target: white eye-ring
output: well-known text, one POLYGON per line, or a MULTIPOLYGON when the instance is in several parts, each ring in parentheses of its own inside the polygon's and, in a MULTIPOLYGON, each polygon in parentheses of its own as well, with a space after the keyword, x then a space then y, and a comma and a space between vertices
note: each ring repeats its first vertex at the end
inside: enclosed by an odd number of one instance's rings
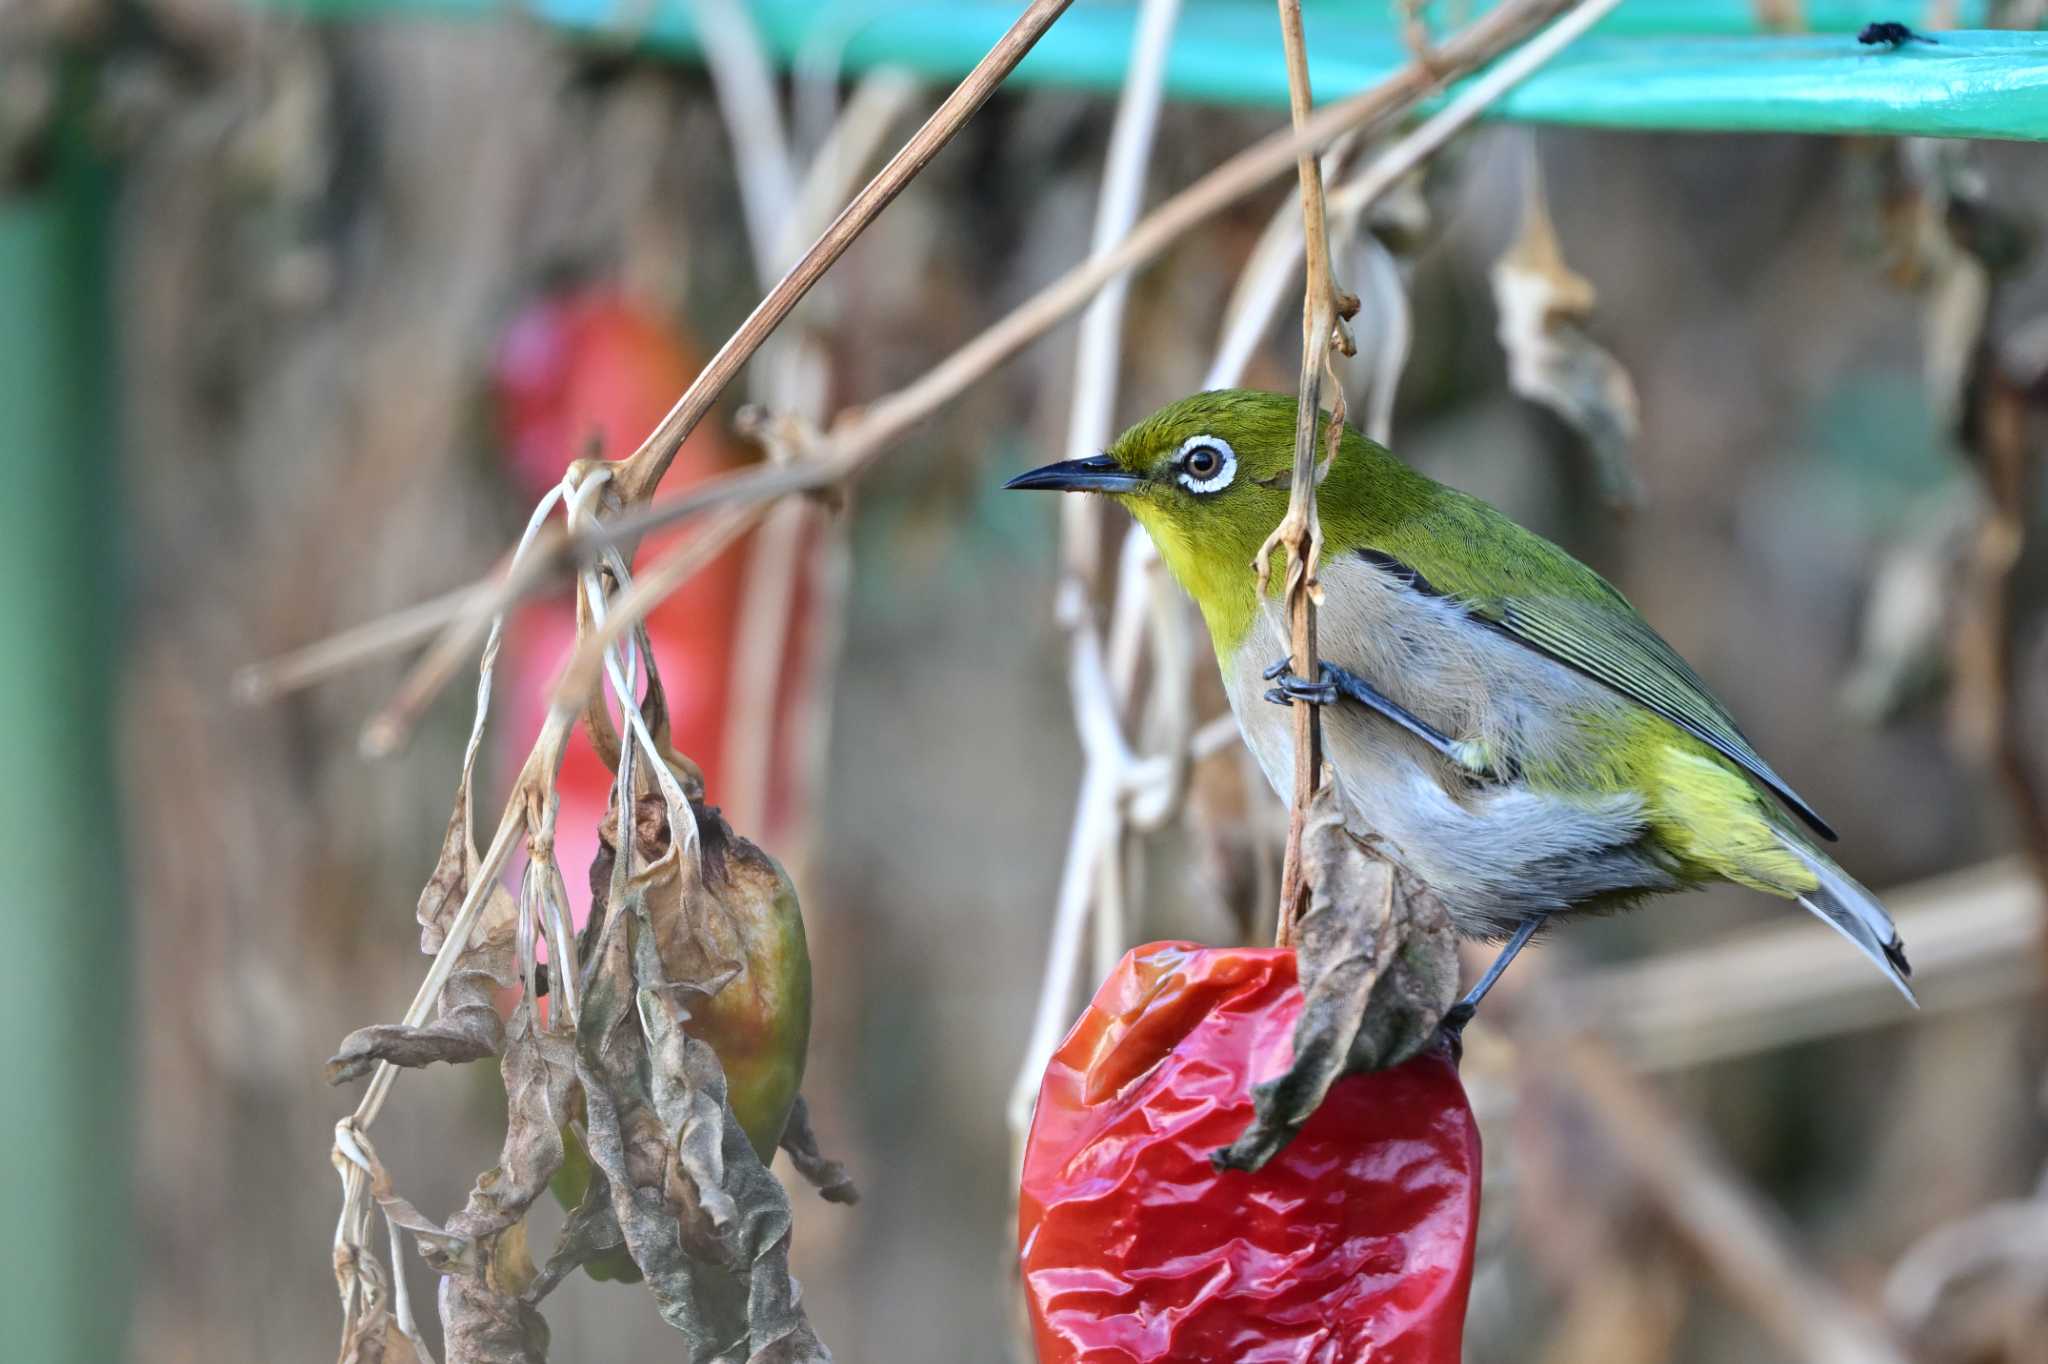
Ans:
POLYGON ((1231 483, 1237 470, 1237 458, 1231 446, 1220 437, 1205 434, 1191 437, 1182 444, 1176 457, 1177 477, 1182 486, 1197 494, 1215 493, 1231 483))

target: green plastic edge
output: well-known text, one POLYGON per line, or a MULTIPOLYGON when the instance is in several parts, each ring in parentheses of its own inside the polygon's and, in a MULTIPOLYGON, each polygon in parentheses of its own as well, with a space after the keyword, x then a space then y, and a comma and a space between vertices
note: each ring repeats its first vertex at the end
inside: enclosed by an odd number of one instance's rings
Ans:
MULTIPOLYGON (((1495 115, 1520 121, 1623 129, 2048 139, 2048 33, 1973 30, 1940 32, 1936 44, 1911 44, 1898 50, 1867 47, 1855 40, 1860 19, 1896 13, 1897 5, 1811 5, 1808 22, 1828 21, 1837 32, 1774 35, 1740 31, 1729 4, 1646 0, 1640 10, 1629 4, 1499 103, 1495 115), (1651 36, 1690 17, 1692 36, 1651 36)), ((980 0, 753 0, 750 7, 777 62, 833 62, 854 73, 891 64, 930 79, 955 79, 979 59, 1016 16, 1018 5, 980 0)), ((1172 98, 1223 104, 1284 108, 1286 85, 1274 12, 1264 3, 1198 0, 1183 9, 1167 74, 1172 98)), ((278 7, 327 18, 399 13, 422 17, 523 15, 598 42, 637 45, 683 57, 700 52, 687 0, 523 0, 268 0, 278 7)), ((1017 83, 1107 91, 1120 86, 1136 11, 1131 4, 1081 3, 1058 21, 1014 73, 1017 83)), ((1313 4, 1308 11, 1312 80, 1319 102, 1343 97, 1382 79, 1408 57, 1379 4, 1342 9, 1313 4)))
POLYGON ((113 775, 114 580, 118 555, 108 243, 113 176, 88 145, 89 76, 82 62, 70 66, 50 163, 36 186, 0 199, 0 458, 9 486, 0 507, 0 640, 0 711, 11 718, 6 781, 0 784, 0 865, 7 869, 6 937, 12 1034, 0 1057, 1 1223, 10 1246, 0 1297, 9 1358, 64 1364, 103 1364, 124 1358, 133 1249, 129 1139, 138 1119, 130 1051, 131 952, 118 834, 120 801, 113 775))

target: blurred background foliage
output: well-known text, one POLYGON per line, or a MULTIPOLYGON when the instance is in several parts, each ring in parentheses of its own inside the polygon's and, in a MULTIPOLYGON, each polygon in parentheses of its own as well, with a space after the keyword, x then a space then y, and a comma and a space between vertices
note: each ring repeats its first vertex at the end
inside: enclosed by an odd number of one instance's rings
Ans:
MULTIPOLYGON (((650 48, 613 14, 543 8, 582 37, 485 5, 310 7, 322 20, 208 0, 75 1, 0 13, 0 258, 14 322, 60 257, 89 272, 42 315, 100 309, 110 333, 0 327, 6 372, 60 405, 5 402, 14 513, 15 599, 67 607, 12 618, 3 652, 66 659, 76 683, 20 707, 24 778, 7 864, 35 876, 14 958, 46 1066, 21 1149, 95 1156, 71 1183, 92 1205, 36 1209, 53 1264, 90 1243, 88 1312, 141 1358, 177 1361, 302 1358, 332 1345, 330 1128, 345 1105, 318 1066, 345 1031, 398 1012, 421 971, 409 908, 437 848, 467 716, 446 697, 407 752, 367 764, 355 736, 399 675, 381 664, 254 710, 231 703, 235 668, 463 583, 494 561, 530 506, 491 380, 508 327, 547 297, 622 299, 701 356, 758 298, 725 127, 677 7, 649 11, 650 48), (69 169, 84 145, 120 170, 102 220, 69 169), (87 212, 36 255, 37 214, 87 212), (102 626, 91 582, 115 579, 120 625, 102 626), (121 823, 130 914, 107 885, 121 823), (109 731, 92 708, 108 667, 120 699, 109 731), (74 264, 95 220, 111 233, 106 259, 74 264), (102 1031, 55 1027, 82 992, 102 1031), (118 411, 119 438, 65 427, 118 411), (78 741, 29 761, 52 732, 78 741)), ((2010 652, 2009 705, 1953 642, 1978 601, 1969 567, 1997 478, 1982 423, 2025 421, 2048 389, 2048 272, 2031 246, 2048 194, 2037 146, 1498 124, 1453 145, 1415 189, 1427 228, 1401 243, 1415 336, 1394 416, 1394 447, 1434 476, 1488 498, 1609 574, 1714 685, 1776 765, 1841 829, 1843 864, 1881 891, 2028 849, 2009 790, 2048 750, 2048 663, 2038 543, 2021 554, 1994 632, 2010 652), (1616 517, 1573 429, 1510 392, 1487 273, 1514 237, 1531 163, 1539 162, 1563 253, 1599 293, 1588 329, 1634 379, 1641 505, 1616 517)), ((789 760, 807 799, 760 815, 802 886, 818 976, 809 1094, 819 1129, 867 1195, 850 1211, 797 1194, 796 1264, 817 1329, 842 1359, 1002 1360, 1010 1352, 1008 1088, 1033 1007, 1078 768, 1054 601, 1053 508, 995 492, 1004 476, 1061 452, 1073 332, 1064 328, 923 425, 848 497, 843 590, 815 584, 839 656, 810 763, 789 760)), ((1882 1317, 1900 1257, 1990 1205, 2008 1204, 2040 1271, 2048 1219, 2028 1198, 2048 1153, 2038 966, 2031 957, 2016 986, 1944 980, 1925 1013, 1669 1073, 1659 1086, 1847 1299, 1882 1317)), ((835 271, 830 315, 815 317, 832 411, 900 386, 1085 252, 1109 118, 1101 50, 1000 94, 835 271)), ((1490 1128, 1495 1233, 1474 1302, 1473 1360, 1752 1360, 1784 1347, 1695 1272, 1700 1249, 1616 1169, 1570 1093, 1524 1088, 1490 1128)), ((1231 283, 1288 186, 1276 185, 1182 242, 1133 285, 1117 419, 1133 419, 1199 381, 1231 283)), ((1928 1273, 1940 1299, 1909 1326, 1915 1359, 2040 1360, 2042 1294, 1979 1234, 1928 1273)), ((1256 891, 1210 848, 1272 818, 1260 791, 1148 846, 1136 936, 1241 939, 1256 891)), ((413 1078, 379 1135, 423 1209, 455 1207, 499 1134, 492 1072, 413 1078)), ((1543 979, 1717 941, 1783 909, 1726 889, 1581 929, 1540 953, 1543 979)), ((1756 13, 1817 31, 1797 51, 1877 71, 1852 34, 1872 6, 1629 4, 1557 80, 1687 23, 1760 42, 1756 13)), ((1204 91, 1200 66, 1171 85, 1147 197, 1169 193, 1276 124, 1254 89, 1204 91)), ((643 1296, 578 1280, 549 1302, 556 1357, 656 1357, 671 1340, 643 1296)), ((1317 5, 1308 25, 1359 24, 1358 83, 1402 58, 1385 7, 1317 5)), ((1188 17, 1274 40, 1269 5, 1212 0, 1188 17)), ((1247 382, 1290 388, 1299 330, 1280 322, 1247 382)), ((1934 5, 1927 22, 2032 23, 2028 5, 1934 5)), ((762 3, 771 48, 793 55, 806 6, 762 3)), ((2023 78, 1977 106, 2048 129, 2023 78)), ((1836 128, 1764 90, 1754 127, 1836 128)), ((1928 62, 2035 40, 1999 34, 1891 57, 1928 62)), ((1087 5, 1068 20, 1084 35, 1129 26, 1125 6, 1087 5)), ((12 1288, 47 1303, 65 1278, 12 1271, 12 1288)), ((1508 1043, 1474 1029, 1480 1085, 1508 1043)), ((104 1359, 106 1346, 73 1334, 49 1357, 104 1359)))

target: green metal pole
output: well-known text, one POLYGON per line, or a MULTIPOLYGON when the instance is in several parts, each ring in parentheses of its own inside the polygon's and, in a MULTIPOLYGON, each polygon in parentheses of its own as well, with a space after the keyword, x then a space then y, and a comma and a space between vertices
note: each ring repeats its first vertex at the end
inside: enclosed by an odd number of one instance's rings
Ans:
POLYGON ((0 649, 0 715, 5 717, 4 771, 0 771, 0 914, 10 1024, 0 1036, 0 1318, 9 1342, 3 1353, 26 1364, 111 1364, 125 1356, 132 1236, 129 1146, 135 1119, 129 1060, 131 969, 112 758, 117 469, 106 285, 110 172, 95 158, 82 131, 89 77, 82 66, 71 75, 50 161, 36 184, 0 194, 0 649))

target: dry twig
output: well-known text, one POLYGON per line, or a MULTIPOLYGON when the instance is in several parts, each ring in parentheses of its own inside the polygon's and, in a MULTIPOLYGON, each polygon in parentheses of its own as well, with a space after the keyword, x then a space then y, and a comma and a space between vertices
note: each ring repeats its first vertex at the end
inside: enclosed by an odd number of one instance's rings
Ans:
MULTIPOLYGON (((1303 345, 1290 498, 1286 516, 1254 557, 1259 595, 1264 600, 1274 549, 1285 549, 1286 606, 1291 644, 1291 666, 1297 676, 1311 681, 1318 676, 1315 608, 1321 592, 1315 575, 1323 538, 1314 500, 1318 474, 1317 442, 1322 390, 1332 344, 1348 355, 1356 350, 1343 323, 1358 309, 1358 300, 1338 287, 1332 271, 1319 166, 1312 151, 1304 150, 1296 160, 1304 227, 1307 282, 1303 313, 1303 345)), ((1322 777, 1320 712, 1314 705, 1294 706, 1294 782, 1277 929, 1279 944, 1290 945, 1306 889, 1301 846, 1310 808, 1322 777)), ((1309 120, 1311 101, 1300 0, 1279 0, 1293 124, 1298 132, 1309 120)), ((1324 465, 1336 457, 1346 416, 1343 390, 1332 374, 1332 410, 1326 428, 1324 465)))
MULTIPOLYGON (((1300 153, 1327 145, 1348 131, 1378 126, 1407 111, 1443 83, 1480 67, 1567 7, 1569 0, 1518 0, 1490 11, 1434 50, 1435 67, 1407 66, 1368 90, 1315 112, 1298 131, 1281 131, 1235 155, 1145 216, 1114 250, 1070 270, 905 388, 843 415, 821 441, 815 457, 797 466, 753 468, 706 482, 692 491, 610 518, 602 532, 545 540, 536 549, 533 580, 502 585, 488 597, 450 606, 446 618, 449 634, 461 633, 471 648, 492 614, 610 546, 629 545, 648 532, 724 506, 814 492, 857 475, 961 391, 1060 323, 1110 280, 1155 260, 1171 243, 1295 164, 1300 153)), ((754 312, 620 473, 621 488, 636 502, 654 485, 646 473, 665 464, 734 373, 827 263, 816 259, 829 245, 837 258, 856 207, 867 203, 866 222, 885 204, 876 187, 894 181, 908 145, 840 216, 798 267, 754 312)), ((912 142, 917 145, 955 102, 950 99, 912 142)))
POLYGON ((624 461, 618 478, 628 506, 648 500, 688 435, 751 356, 849 245, 958 132, 1072 0, 1032 0, 1023 14, 911 138, 824 231, 808 251, 776 285, 706 365, 700 375, 634 454, 624 461))
MULTIPOLYGON (((1061 624, 1069 631, 1069 682, 1087 764, 1076 806, 1096 824, 1084 832, 1077 824, 1058 900, 1047 968, 1007 1112, 1016 1160, 1020 1159, 1040 1073, 1069 1020, 1083 940, 1081 930, 1092 911, 1097 917, 1099 944, 1122 935, 1121 915, 1104 913, 1105 897, 1091 893, 1110 875, 1122 836, 1124 796, 1134 761, 1122 734, 1120 714, 1129 697, 1129 687, 1116 687, 1103 663, 1103 640, 1088 597, 1096 575, 1102 522, 1091 497, 1075 496, 1062 499, 1062 581, 1059 590, 1061 624)), ((1165 58, 1179 10, 1179 0, 1144 0, 1106 157, 1091 250, 1100 255, 1126 236, 1138 209, 1164 87, 1165 58)), ((1084 315, 1077 354, 1067 450, 1076 455, 1100 448, 1109 438, 1115 396, 1125 290, 1119 278, 1102 291, 1084 315)), ((1129 590, 1128 574, 1118 576, 1112 636, 1124 627, 1140 594, 1129 590)))

